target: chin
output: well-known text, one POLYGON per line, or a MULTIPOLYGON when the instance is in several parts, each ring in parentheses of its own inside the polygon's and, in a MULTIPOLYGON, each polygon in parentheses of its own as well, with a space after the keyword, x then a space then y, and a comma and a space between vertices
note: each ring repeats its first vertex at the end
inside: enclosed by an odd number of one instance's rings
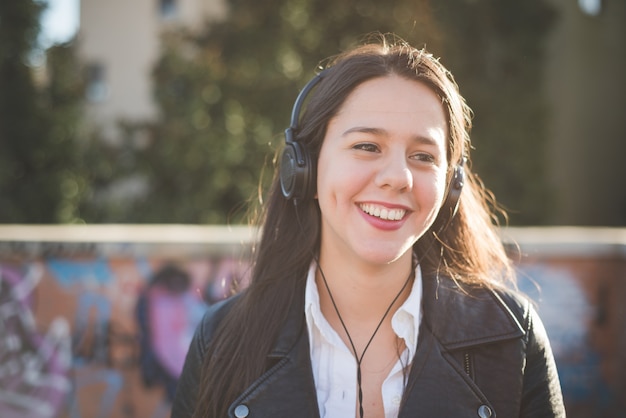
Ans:
POLYGON ((388 265, 393 263, 399 260, 404 255, 408 252, 412 252, 412 246, 408 248, 394 249, 383 249, 382 251, 380 247, 369 249, 361 253, 361 257, 369 262, 373 264, 384 265, 388 265))

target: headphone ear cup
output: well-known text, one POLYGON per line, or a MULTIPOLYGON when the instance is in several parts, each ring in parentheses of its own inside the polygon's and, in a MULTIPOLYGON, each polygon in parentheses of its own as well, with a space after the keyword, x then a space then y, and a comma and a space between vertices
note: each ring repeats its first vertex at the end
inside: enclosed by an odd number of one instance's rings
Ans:
POLYGON ((433 225, 432 229, 438 233, 444 230, 452 220, 456 214, 459 204, 462 191, 465 181, 465 175, 464 164, 459 164, 455 167, 448 189, 448 193, 440 210, 437 218, 433 225))
POLYGON ((455 167, 453 175, 449 189, 448 198, 448 206, 450 209, 451 216, 450 218, 454 217, 458 209, 460 199, 463 186, 465 182, 465 171, 463 165, 460 164, 455 167))
POLYGON ((285 147, 282 153, 279 171, 281 189, 284 197, 288 199, 299 200, 306 199, 313 194, 314 187, 311 183, 314 176, 310 155, 299 142, 288 142, 285 147))
POLYGON ((287 199, 291 199, 295 202, 311 198, 314 196, 316 187, 315 183, 316 167, 313 163, 311 156, 306 147, 298 142, 295 138, 299 121, 301 108, 310 90, 314 88, 316 84, 320 82, 324 75, 329 70, 323 70, 309 81, 299 93, 292 110, 290 127, 285 130, 285 147, 282 153, 279 169, 280 182, 283 196, 287 199))

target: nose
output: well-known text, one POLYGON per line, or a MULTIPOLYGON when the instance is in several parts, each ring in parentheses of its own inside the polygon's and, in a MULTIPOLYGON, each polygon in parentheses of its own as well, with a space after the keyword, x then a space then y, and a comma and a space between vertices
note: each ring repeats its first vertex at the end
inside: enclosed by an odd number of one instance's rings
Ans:
POLYGON ((413 186, 413 177, 410 168, 408 167, 405 155, 393 157, 390 156, 382 161, 375 180, 377 186, 383 188, 401 191, 410 190, 413 186))

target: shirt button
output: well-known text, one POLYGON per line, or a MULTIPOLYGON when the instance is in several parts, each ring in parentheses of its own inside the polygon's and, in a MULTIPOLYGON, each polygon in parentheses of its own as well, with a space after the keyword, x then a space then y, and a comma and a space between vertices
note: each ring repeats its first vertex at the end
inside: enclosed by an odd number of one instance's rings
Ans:
POLYGON ((396 395, 392 398, 392 402, 394 406, 399 406, 401 401, 401 397, 396 395))
POLYGON ((249 408, 245 405, 241 404, 236 407, 234 411, 235 417, 240 418, 244 418, 248 416, 249 414, 249 408))
POLYGON ((492 417, 493 414, 491 409, 489 406, 485 405, 481 405, 478 409, 478 416, 481 418, 488 418, 492 417))

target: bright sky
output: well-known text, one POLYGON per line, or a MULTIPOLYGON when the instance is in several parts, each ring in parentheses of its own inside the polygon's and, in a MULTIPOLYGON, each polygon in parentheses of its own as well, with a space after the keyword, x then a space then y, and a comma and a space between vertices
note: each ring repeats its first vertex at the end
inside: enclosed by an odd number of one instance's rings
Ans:
POLYGON ((48 7, 41 16, 41 23, 42 27, 41 38, 42 46, 47 47, 55 43, 61 43, 67 41, 72 38, 78 29, 79 23, 79 14, 80 0, 43 0, 48 3, 48 7))

